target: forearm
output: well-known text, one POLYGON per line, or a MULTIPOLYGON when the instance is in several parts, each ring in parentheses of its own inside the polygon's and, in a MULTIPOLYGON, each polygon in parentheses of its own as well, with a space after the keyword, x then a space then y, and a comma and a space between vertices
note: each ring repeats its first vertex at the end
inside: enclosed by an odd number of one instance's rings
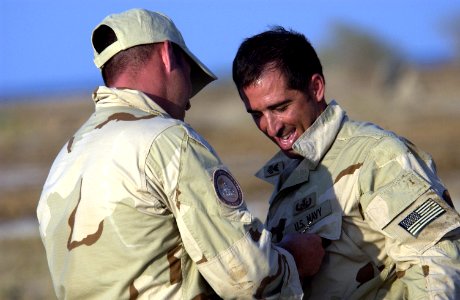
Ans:
POLYGON ((303 295, 295 263, 291 255, 283 249, 272 245, 267 231, 261 233, 260 238, 257 240, 249 233, 243 238, 236 242, 232 247, 221 253, 217 256, 206 261, 198 263, 198 267, 200 271, 216 292, 223 298, 236 298, 277 299, 282 298, 301 299, 303 295))

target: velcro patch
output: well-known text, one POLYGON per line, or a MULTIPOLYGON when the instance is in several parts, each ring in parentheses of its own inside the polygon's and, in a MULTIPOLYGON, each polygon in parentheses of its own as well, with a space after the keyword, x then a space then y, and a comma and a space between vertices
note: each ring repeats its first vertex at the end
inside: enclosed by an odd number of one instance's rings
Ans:
POLYGON ((214 187, 217 195, 220 200, 225 204, 231 207, 235 208, 241 205, 243 201, 242 192, 240 186, 230 173, 223 169, 219 169, 214 172, 214 187))
POLYGON ((426 201, 423 204, 413 211, 398 224, 407 231, 413 236, 417 236, 423 228, 424 228, 430 223, 446 212, 440 205, 430 198, 426 201))
POLYGON ((305 232, 311 228, 314 225, 326 217, 332 214, 331 200, 326 200, 320 204, 306 211, 301 215, 293 219, 292 223, 295 231, 300 232, 305 232))
POLYGON ((293 215, 297 215, 302 212, 316 205, 316 193, 312 193, 302 198, 294 201, 293 206, 293 215))

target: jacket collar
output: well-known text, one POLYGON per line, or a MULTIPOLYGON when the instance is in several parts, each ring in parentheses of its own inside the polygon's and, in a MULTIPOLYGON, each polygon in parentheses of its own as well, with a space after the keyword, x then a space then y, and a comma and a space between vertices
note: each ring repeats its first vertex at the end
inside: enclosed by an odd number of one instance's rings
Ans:
POLYGON ((256 177, 266 181, 274 185, 279 190, 308 180, 309 175, 309 171, 315 169, 334 141, 341 127, 342 122, 346 116, 345 111, 333 100, 318 118, 302 135, 293 145, 294 150, 305 158, 299 162, 299 160, 289 158, 280 151, 271 159, 256 173, 256 177), (281 184, 282 182, 282 186, 277 186, 281 184))
POLYGON ((166 116, 170 115, 165 111, 149 97, 144 93, 138 90, 134 90, 126 88, 111 88, 104 86, 99 86, 93 93, 92 97, 95 104, 105 106, 117 106, 124 105, 136 108, 146 112, 150 114, 160 114, 166 116))
POLYGON ((325 110, 305 132, 299 138, 293 145, 293 149, 308 160, 311 169, 315 169, 320 161, 324 156, 334 141, 341 127, 342 121, 346 115, 344 110, 333 100, 327 107, 325 110))

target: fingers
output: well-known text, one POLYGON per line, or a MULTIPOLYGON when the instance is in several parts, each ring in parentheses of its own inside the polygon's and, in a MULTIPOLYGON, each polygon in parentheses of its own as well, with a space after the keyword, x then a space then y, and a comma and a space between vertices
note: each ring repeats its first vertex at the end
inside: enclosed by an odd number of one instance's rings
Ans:
POLYGON ((317 235, 308 233, 303 234, 295 233, 289 233, 283 237, 283 239, 279 245, 291 253, 296 263, 300 278, 312 276, 318 272, 325 254, 323 246, 323 239, 317 235))

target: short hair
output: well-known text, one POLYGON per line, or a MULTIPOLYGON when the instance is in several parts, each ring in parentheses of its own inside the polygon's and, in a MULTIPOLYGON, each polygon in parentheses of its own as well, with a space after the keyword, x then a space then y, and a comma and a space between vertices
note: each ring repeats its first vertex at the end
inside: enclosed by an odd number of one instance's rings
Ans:
POLYGON ((113 83, 122 72, 129 70, 134 74, 144 66, 152 54, 153 48, 156 44, 146 44, 144 45, 140 45, 129 48, 118 53, 106 62, 102 68, 102 76, 105 84, 109 86, 113 83))
MULTIPOLYGON (((142 67, 150 57, 151 53, 152 53, 154 44, 146 44, 132 47, 122 51, 110 59, 102 66, 101 70, 104 83, 106 86, 110 86, 122 72, 126 71, 128 68, 134 72, 142 67)), ((95 51, 100 53, 113 43, 117 41, 117 37, 113 29, 106 25, 101 25, 93 32, 92 41, 95 51)))
MULTIPOLYGON (((106 86, 112 85, 113 83, 122 72, 129 70, 133 75, 144 66, 150 57, 154 48, 157 43, 152 43, 150 44, 146 44, 135 46, 119 52, 105 63, 101 68, 103 81, 106 86)), ((94 32, 92 40, 95 50, 100 53, 117 40, 116 34, 110 26, 100 25, 94 32)), ((185 56, 190 64, 194 63, 179 46, 172 42, 171 41, 174 56, 178 58, 182 55, 185 56)), ((195 63, 191 66, 195 67, 195 63)))
POLYGON ((278 69, 285 77, 289 88, 304 91, 308 90, 308 86, 311 78, 314 74, 319 74, 324 78, 322 67, 321 63, 314 48, 308 40, 303 34, 290 30, 289 31, 280 26, 276 26, 266 31, 244 40, 240 46, 233 61, 233 65, 232 72, 233 80, 239 92, 259 79, 263 72, 270 69, 278 69))

